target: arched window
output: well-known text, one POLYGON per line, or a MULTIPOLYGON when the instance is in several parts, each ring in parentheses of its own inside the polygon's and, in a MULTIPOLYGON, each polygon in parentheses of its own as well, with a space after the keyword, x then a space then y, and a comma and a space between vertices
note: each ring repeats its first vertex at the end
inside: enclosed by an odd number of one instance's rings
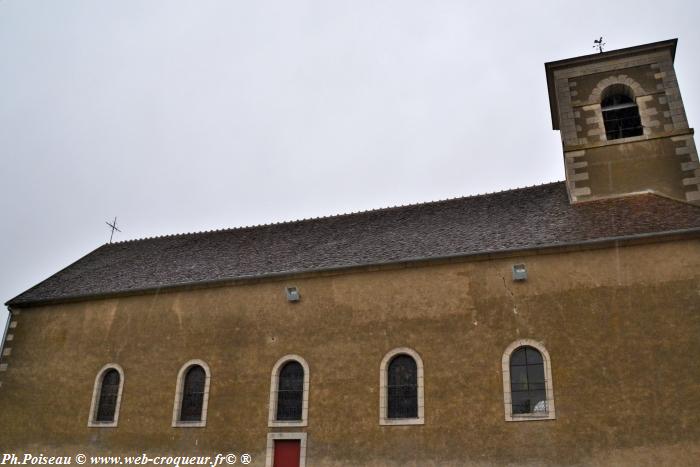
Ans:
POLYGON ((511 393, 512 414, 547 413, 547 406, 543 359, 541 353, 535 348, 528 346, 521 346, 511 354, 510 361, 511 393))
POLYGON ((210 373, 208 365, 204 362, 200 360, 191 360, 184 365, 180 370, 178 376, 173 414, 173 421, 172 426, 187 427, 201 427, 206 426, 207 410, 209 393, 210 377, 210 373))
POLYGON ((304 370, 300 363, 293 361, 289 361, 280 370, 277 395, 277 408, 276 419, 281 421, 294 420, 302 420, 303 394, 304 370))
POLYGON ((529 339, 524 339, 515 342, 509 346, 503 356, 504 397, 506 420, 510 421, 532 419, 554 419, 554 403, 550 361, 548 353, 540 343, 529 339))
POLYGON ((414 359, 407 355, 398 355, 393 358, 390 363, 388 369, 388 382, 387 387, 388 409, 387 418, 392 419, 417 418, 418 414, 417 387, 417 366, 414 359))
POLYGON ((306 426, 308 414, 309 384, 309 367, 305 360, 297 355, 287 355, 278 361, 273 368, 271 382, 269 421, 269 426, 273 427, 286 426, 306 426))
POLYGON ((184 386, 181 406, 180 417, 180 421, 200 421, 202 415, 205 381, 206 377, 204 369, 198 365, 192 365, 187 371, 185 375, 184 386))
POLYGON ((113 422, 115 414, 118 395, 120 384, 120 376, 117 370, 112 368, 105 372, 102 381, 95 420, 98 422, 113 422))
POLYGON ((423 369, 423 363, 417 352, 408 348, 400 348, 390 351, 384 358, 380 366, 380 425, 401 425, 424 424, 423 369))
POLYGON ((643 131, 639 111, 633 95, 631 89, 626 86, 617 84, 610 86, 604 91, 601 105, 607 140, 611 140, 642 135, 643 131))
POLYGON ((113 364, 107 364, 98 373, 94 385, 93 394, 88 425, 94 427, 113 427, 117 426, 123 383, 123 371, 119 365, 113 364))

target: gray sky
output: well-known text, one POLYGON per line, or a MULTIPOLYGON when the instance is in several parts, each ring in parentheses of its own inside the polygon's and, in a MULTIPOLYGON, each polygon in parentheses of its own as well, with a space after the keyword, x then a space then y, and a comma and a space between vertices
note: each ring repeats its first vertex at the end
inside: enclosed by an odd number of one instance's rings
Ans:
POLYGON ((2 174, 0 189, 0 298, 4 302, 109 240, 105 221, 116 215, 123 231, 116 240, 255 224, 447 198, 564 179, 559 133, 552 131, 543 62, 592 53, 592 40, 603 34, 610 49, 679 37, 676 69, 691 126, 700 119, 700 15, 693 1, 639 1, 594 2, 352 1, 69 1, 0 0, 0 151, 2 174))

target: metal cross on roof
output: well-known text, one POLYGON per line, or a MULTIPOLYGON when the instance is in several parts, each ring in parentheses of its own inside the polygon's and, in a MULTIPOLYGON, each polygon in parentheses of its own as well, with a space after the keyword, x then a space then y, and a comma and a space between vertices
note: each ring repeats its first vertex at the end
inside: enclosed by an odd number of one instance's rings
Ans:
POLYGON ((111 227, 111 231, 109 243, 112 243, 112 240, 115 229, 116 231, 121 233, 121 230, 117 228, 117 218, 115 217, 113 222, 111 223, 105 221, 106 224, 111 227))

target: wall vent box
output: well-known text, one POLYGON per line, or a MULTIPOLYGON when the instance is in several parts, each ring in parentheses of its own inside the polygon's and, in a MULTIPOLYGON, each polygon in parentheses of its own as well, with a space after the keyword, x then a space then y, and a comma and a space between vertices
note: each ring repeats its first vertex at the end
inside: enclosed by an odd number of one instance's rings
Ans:
POLYGON ((300 295, 299 291, 297 287, 287 287, 285 288, 287 300, 291 302, 296 302, 300 300, 300 295))
POLYGON ((523 281, 527 279, 527 270, 525 264, 515 264, 512 268, 512 277, 514 281, 523 281))

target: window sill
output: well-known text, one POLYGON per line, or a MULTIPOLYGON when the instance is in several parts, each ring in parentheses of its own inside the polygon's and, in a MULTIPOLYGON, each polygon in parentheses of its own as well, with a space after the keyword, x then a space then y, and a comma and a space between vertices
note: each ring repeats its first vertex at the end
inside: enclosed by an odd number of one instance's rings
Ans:
POLYGON ((206 421, 177 421, 173 422, 172 427, 187 428, 191 428, 206 427, 206 421))
POLYGON ((522 414, 512 415, 506 416, 506 421, 514 422, 525 421, 531 421, 552 420, 556 419, 555 414, 553 413, 534 413, 530 414, 522 414))
POLYGON ((107 422, 89 421, 88 423, 88 427, 105 428, 114 428, 118 426, 116 421, 111 422, 107 422))
POLYGON ((268 423, 268 427, 304 427, 308 426, 307 420, 282 421, 276 420, 270 420, 268 423))
POLYGON ((591 149, 619 144, 672 137, 676 136, 693 135, 695 131, 691 128, 682 128, 668 131, 660 131, 648 134, 626 138, 602 141, 590 142, 583 144, 575 144, 565 145, 564 152, 571 152, 581 150, 591 149))
POLYGON ((390 426, 413 425, 424 425, 425 423, 424 418, 408 418, 404 419, 380 419, 380 425, 385 426, 390 426))

